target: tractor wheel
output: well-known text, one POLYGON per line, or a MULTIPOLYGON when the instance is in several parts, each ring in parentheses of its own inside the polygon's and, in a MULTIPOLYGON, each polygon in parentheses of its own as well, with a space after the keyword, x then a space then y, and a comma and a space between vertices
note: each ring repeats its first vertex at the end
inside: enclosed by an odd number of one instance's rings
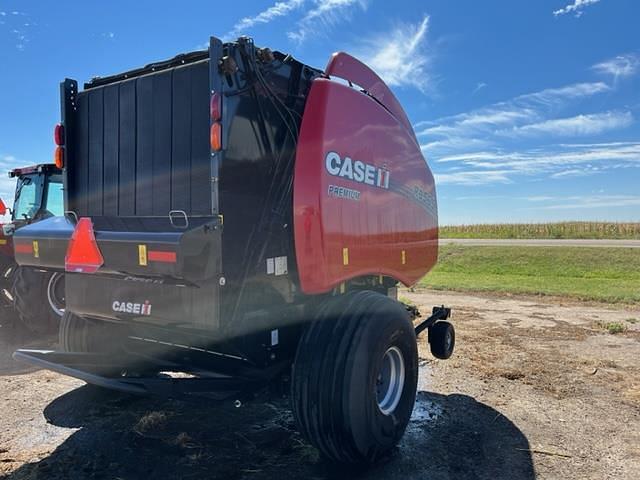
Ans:
POLYGON ((57 331, 64 309, 64 275, 57 273, 53 274, 26 267, 20 267, 16 270, 12 290, 15 310, 22 324, 32 332, 43 335, 52 334, 57 331))
POLYGON ((64 273, 56 272, 50 276, 47 287, 47 298, 52 312, 61 320, 65 310, 65 284, 64 273))
POLYGON ((401 304, 379 293, 362 291, 330 299, 320 307, 314 320, 304 333, 299 344, 292 373, 292 407, 295 419, 303 436, 330 460, 340 463, 353 464, 371 463, 394 447, 403 435, 414 407, 418 374, 418 357, 415 333, 407 312, 401 304))

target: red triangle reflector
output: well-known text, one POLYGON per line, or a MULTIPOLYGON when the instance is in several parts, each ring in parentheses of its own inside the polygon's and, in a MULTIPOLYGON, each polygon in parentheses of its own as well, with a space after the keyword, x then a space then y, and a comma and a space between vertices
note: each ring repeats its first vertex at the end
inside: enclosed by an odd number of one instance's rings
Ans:
POLYGON ((71 238, 68 246, 65 258, 65 271, 70 272, 94 273, 105 263, 95 238, 92 222, 90 218, 84 217, 79 219, 71 238))

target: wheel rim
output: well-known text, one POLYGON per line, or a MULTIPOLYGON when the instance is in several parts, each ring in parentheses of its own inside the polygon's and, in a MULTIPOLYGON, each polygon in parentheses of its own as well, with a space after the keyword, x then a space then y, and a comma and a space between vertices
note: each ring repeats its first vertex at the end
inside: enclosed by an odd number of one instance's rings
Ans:
POLYGON ((63 274, 58 273, 54 273, 51 277, 48 283, 47 292, 48 301, 51 308, 55 314, 61 317, 63 316, 65 309, 65 302, 64 279, 63 274))
POLYGON ((393 346, 388 349, 383 356, 381 367, 377 377, 376 386, 376 396, 378 407, 384 415, 390 415, 396 408, 401 398, 405 380, 405 368, 403 356, 401 352, 397 347, 393 346))

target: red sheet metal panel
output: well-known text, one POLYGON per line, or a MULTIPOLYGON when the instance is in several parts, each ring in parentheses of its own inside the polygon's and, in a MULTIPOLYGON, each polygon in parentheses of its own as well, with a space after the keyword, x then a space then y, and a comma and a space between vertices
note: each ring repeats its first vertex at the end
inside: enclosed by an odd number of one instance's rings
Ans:
POLYGON ((325 69, 325 73, 330 76, 335 76, 349 81, 358 85, 364 89, 381 103, 395 116, 397 120, 409 130, 413 136, 414 135, 412 127, 407 116, 396 97, 380 77, 372 70, 362 62, 348 54, 343 52, 338 52, 333 54, 325 69))
POLYGON ((321 78, 314 81, 305 108, 297 149, 294 177, 294 228, 296 256, 302 291, 308 294, 323 293, 349 279, 364 275, 381 274, 393 277, 407 285, 415 284, 437 261, 437 209, 434 179, 412 132, 396 117, 371 98, 355 89, 328 79, 321 78))

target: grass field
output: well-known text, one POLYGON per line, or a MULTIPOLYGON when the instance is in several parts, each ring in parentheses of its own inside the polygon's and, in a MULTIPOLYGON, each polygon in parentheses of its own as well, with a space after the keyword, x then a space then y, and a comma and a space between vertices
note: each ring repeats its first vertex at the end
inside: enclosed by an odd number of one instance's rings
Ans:
POLYGON ((557 223, 535 224, 482 224, 474 225, 440 226, 440 238, 465 238, 488 239, 640 239, 640 223, 589 222, 561 222, 557 223))
POLYGON ((466 291, 485 291, 566 296, 581 299, 617 303, 640 303, 640 250, 631 248, 612 248, 556 247, 552 248, 511 246, 485 247, 451 245, 441 247, 438 265, 419 284, 430 288, 466 291))

